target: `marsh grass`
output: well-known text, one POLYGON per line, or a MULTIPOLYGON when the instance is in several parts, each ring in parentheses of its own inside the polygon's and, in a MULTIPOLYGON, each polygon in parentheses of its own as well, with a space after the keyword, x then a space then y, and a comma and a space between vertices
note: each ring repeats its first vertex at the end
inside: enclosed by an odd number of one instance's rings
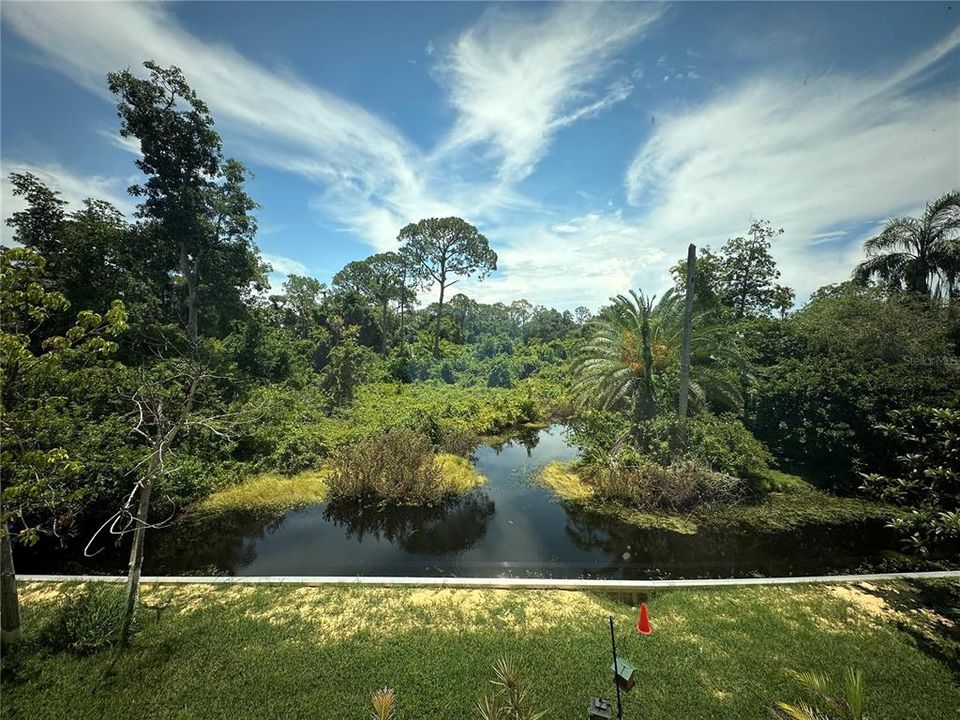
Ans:
POLYGON ((196 516, 240 511, 273 512, 282 512, 322 502, 326 499, 328 491, 327 481, 331 471, 324 469, 301 473, 291 477, 269 474, 260 475, 220 490, 202 500, 192 507, 190 514, 196 516))
POLYGON ((890 505, 863 499, 840 497, 818 489, 799 476, 779 471, 770 471, 767 488, 732 506, 709 505, 692 509, 687 513, 632 508, 600 494, 593 483, 586 480, 575 463, 554 462, 547 465, 536 479, 554 492, 563 500, 579 504, 593 511, 612 516, 639 527, 666 529, 687 534, 696 532, 699 525, 734 526, 764 532, 784 531, 810 524, 835 524, 889 519, 901 511, 890 505))
POLYGON ((446 493, 463 493, 482 485, 487 481, 486 477, 476 470, 468 459, 458 455, 447 453, 439 453, 434 457, 440 472, 440 482, 446 493))
MULTIPOLYGON (((490 668, 501 655, 522 657, 530 672, 530 688, 551 718, 581 718, 590 695, 610 696, 608 614, 616 620, 618 652, 637 666, 638 687, 625 697, 625 717, 658 720, 692 718, 727 720, 764 717, 775 701, 796 696, 789 668, 801 668, 838 678, 851 663, 864 670, 865 705, 874 716, 888 718, 952 718, 960 704, 960 689, 948 667, 924 652, 913 636, 899 629, 903 614, 924 618, 909 608, 880 607, 858 586, 798 586, 663 590, 646 596, 655 633, 642 637, 635 632, 636 608, 610 597, 578 592, 408 588, 180 585, 144 587, 144 601, 168 605, 160 619, 147 615, 130 651, 110 650, 80 659, 65 653, 52 656, 29 651, 32 635, 63 599, 56 584, 29 584, 22 587, 25 639, 15 678, 8 675, 4 657, 3 717, 91 719, 129 715, 131 698, 136 697, 138 718, 348 718, 369 718, 371 694, 383 686, 396 689, 398 717, 449 720, 476 717, 476 697, 490 690, 490 668)), ((894 598, 904 597, 900 583, 882 585, 894 598)))
POLYGON ((656 513, 625 507, 620 503, 606 501, 598 497, 593 487, 585 481, 576 471, 576 463, 556 461, 545 466, 537 477, 537 482, 549 488, 563 501, 580 505, 589 510, 612 517, 641 528, 660 529, 683 534, 694 534, 698 526, 686 517, 678 514, 656 513))

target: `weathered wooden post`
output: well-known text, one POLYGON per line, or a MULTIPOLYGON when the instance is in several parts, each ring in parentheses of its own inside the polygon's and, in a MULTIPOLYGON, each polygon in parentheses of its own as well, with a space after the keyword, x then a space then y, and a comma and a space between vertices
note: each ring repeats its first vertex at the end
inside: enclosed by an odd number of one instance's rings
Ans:
POLYGON ((688 405, 690 374, 690 342, 695 281, 696 249, 695 244, 690 244, 688 249, 682 334, 682 342, 680 366, 679 407, 681 422, 682 441, 686 443, 686 420, 688 409, 688 405))

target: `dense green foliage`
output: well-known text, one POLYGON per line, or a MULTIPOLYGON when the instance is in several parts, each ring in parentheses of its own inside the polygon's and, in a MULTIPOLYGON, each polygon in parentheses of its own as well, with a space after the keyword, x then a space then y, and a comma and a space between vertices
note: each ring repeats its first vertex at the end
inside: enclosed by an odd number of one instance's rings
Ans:
POLYGON ((878 428, 896 447, 900 471, 894 478, 875 473, 864 474, 863 490, 888 502, 912 508, 911 514, 895 519, 893 525, 903 532, 909 545, 925 553, 930 546, 960 538, 960 411, 943 408, 920 408, 903 411, 892 411, 889 421, 878 428))
MULTIPOLYGON (((330 287, 314 278, 292 275, 269 295, 264 290, 267 269, 256 248, 256 202, 246 194, 246 169, 225 155, 210 112, 179 70, 146 62, 144 77, 128 70, 109 74, 123 136, 140 143, 142 181, 130 189, 141 202, 132 220, 95 198, 70 213, 60 196, 29 174, 12 175, 13 189, 27 204, 8 221, 21 248, 4 251, 3 380, 4 499, 21 541, 82 532, 94 516, 118 509, 130 491, 132 473, 156 473, 152 514, 164 516, 251 476, 317 471, 371 437, 410 432, 424 438, 429 451, 468 455, 477 438, 562 416, 573 420, 585 468, 633 506, 665 505, 722 504, 775 487, 772 467, 798 468, 838 493, 856 493, 863 473, 904 478, 883 429, 909 407, 956 409, 960 400, 960 321, 953 291, 958 226, 955 192, 933 203, 921 219, 895 221, 866 249, 878 252, 912 243, 914 259, 878 260, 855 271, 858 282, 823 288, 792 314, 793 291, 781 286, 770 248, 781 232, 762 219, 714 252, 702 249, 697 260, 691 336, 690 417, 678 417, 683 293, 670 290, 658 299, 627 289, 603 308, 560 311, 521 299, 487 304, 447 291, 461 277, 483 277, 497 268, 497 255, 477 228, 461 218, 430 218, 399 229, 395 250, 352 261, 333 275, 330 287), (437 302, 418 306, 420 292, 437 292, 437 302), (169 410, 162 419, 142 410, 162 405, 169 410), (202 368, 203 383, 190 381, 192 368, 202 368), (149 470, 159 451, 165 465, 149 470)), ((903 499, 928 523, 956 508, 939 495, 934 507, 903 499)), ((905 468, 907 476, 931 469, 917 464, 905 468)), ((678 283, 686 270, 682 262, 673 269, 678 283)))

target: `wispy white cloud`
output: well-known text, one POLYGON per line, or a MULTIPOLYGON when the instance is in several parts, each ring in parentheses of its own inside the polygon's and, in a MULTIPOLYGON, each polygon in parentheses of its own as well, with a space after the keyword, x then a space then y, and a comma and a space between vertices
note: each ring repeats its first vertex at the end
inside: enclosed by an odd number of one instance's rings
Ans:
MULTIPOLYGON (((426 49, 458 115, 434 150, 421 150, 388 122, 356 104, 302 81, 288 70, 257 65, 229 46, 199 39, 185 30, 162 5, 7 3, 3 21, 34 44, 51 65, 107 99, 104 74, 126 66, 136 69, 145 57, 180 66, 214 114, 229 146, 245 160, 297 174, 317 186, 311 206, 328 223, 380 250, 394 247, 398 228, 421 217, 459 215, 478 225, 500 253, 499 271, 482 283, 466 281, 457 287, 482 300, 507 300, 520 296, 556 306, 596 305, 632 286, 659 293, 668 282, 667 270, 690 241, 715 244, 746 230, 752 217, 767 217, 788 231, 775 250, 787 281, 804 293, 825 282, 844 278, 857 258, 864 227, 886 215, 911 211, 954 184, 960 161, 956 88, 934 93, 921 84, 957 46, 960 30, 899 66, 861 77, 830 75, 803 80, 803 73, 767 71, 725 88, 696 106, 656 110, 657 122, 625 174, 625 194, 633 206, 617 212, 620 203, 572 189, 599 212, 558 212, 527 199, 515 188, 548 152, 559 129, 623 103, 643 74, 639 67, 616 68, 619 52, 644 35, 664 10, 658 6, 575 4, 543 9, 494 9, 447 48, 426 49)), ((93 194, 129 206, 120 180, 85 177, 53 165, 38 168, 71 199, 93 194)), ((269 255, 275 281, 290 273, 309 274, 309 268, 294 258, 269 255)), ((696 67, 683 65, 684 78, 697 79, 696 67)), ((664 59, 659 72, 679 73, 664 59)), ((4 214, 12 206, 4 184, 4 214)))
POLYGON ((499 166, 498 175, 504 182, 514 182, 528 175, 549 147, 554 130, 572 120, 595 113, 625 98, 627 85, 622 84, 601 100, 589 100, 590 85, 608 69, 616 51, 648 29, 663 13, 663 8, 576 3, 557 6, 544 13, 496 8, 485 13, 481 20, 458 38, 437 67, 438 76, 449 89, 451 102, 458 113, 458 121, 439 150, 439 156, 476 146, 490 147, 499 166))
POLYGON ((266 253, 262 253, 263 260, 271 265, 273 271, 280 275, 286 276, 296 274, 296 275, 309 276, 311 273, 309 268, 301 262, 291 258, 279 255, 266 253))
POLYGON ((937 92, 920 85, 960 43, 960 28, 929 49, 882 74, 859 77, 831 74, 805 80, 791 75, 765 75, 747 79, 739 87, 722 89, 707 103, 658 117, 656 129, 636 154, 625 177, 628 200, 641 209, 642 226, 654 236, 680 244, 685 240, 722 242, 727 236, 744 233, 752 217, 769 218, 787 231, 775 249, 786 282, 806 293, 823 283, 846 278, 860 251, 850 235, 847 242, 822 243, 823 234, 913 209, 957 184, 960 165, 960 121, 957 83, 937 92))
POLYGON ((210 107, 219 124, 230 133, 233 145, 264 164, 295 171, 322 182, 335 191, 349 191, 368 198, 387 197, 396 191, 411 193, 418 188, 417 151, 389 124, 359 106, 333 94, 307 84, 285 69, 269 70, 250 61, 228 46, 202 40, 185 31, 162 6, 150 4, 93 3, 47 4, 14 3, 4 6, 4 21, 37 46, 48 63, 100 95, 107 96, 104 80, 106 73, 128 66, 138 72, 145 57, 164 65, 174 64, 181 68, 194 88, 210 107))
POLYGON ((108 142, 111 146, 129 153, 140 158, 141 154, 140 144, 138 139, 130 137, 122 137, 119 132, 103 129, 98 131, 98 134, 108 142))
POLYGON ((524 296, 532 301, 572 310, 578 305, 599 306, 611 297, 634 286, 652 290, 663 286, 666 280, 665 269, 673 258, 636 222, 624 218, 617 210, 565 218, 552 224, 532 221, 503 229, 502 235, 507 239, 501 249, 498 272, 481 282, 469 281, 463 283, 462 290, 471 296, 489 302, 524 296))

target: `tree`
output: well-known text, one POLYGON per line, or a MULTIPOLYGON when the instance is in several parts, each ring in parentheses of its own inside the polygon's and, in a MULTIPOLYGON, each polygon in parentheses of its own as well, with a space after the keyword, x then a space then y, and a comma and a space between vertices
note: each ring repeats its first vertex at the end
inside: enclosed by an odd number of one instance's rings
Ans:
POLYGON ((271 296, 271 301, 279 308, 284 326, 301 339, 310 339, 320 325, 322 318, 321 304, 327 292, 326 285, 315 278, 296 275, 289 275, 283 285, 283 294, 271 296))
POLYGON ((439 299, 433 339, 433 351, 435 358, 439 358, 440 327, 445 291, 462 277, 477 276, 480 280, 497 267, 497 254, 490 248, 487 238, 471 225, 458 217, 432 218, 409 224, 400 231, 398 239, 403 245, 402 253, 418 276, 439 285, 439 299))
MULTIPOLYGON (((595 323, 593 333, 579 351, 573 367, 575 377, 573 389, 581 404, 613 409, 627 407, 635 424, 654 416, 658 409, 657 391, 666 389, 659 381, 679 366, 683 329, 683 298, 669 289, 655 306, 652 299, 632 291, 629 297, 621 295, 613 299, 613 304, 601 310, 595 323)), ((746 364, 723 326, 706 323, 707 313, 694 314, 690 339, 691 360, 690 397, 692 409, 703 409, 708 402, 728 407, 742 406, 742 397, 737 385, 717 369, 730 366, 743 374, 746 364)), ((671 406, 679 398, 670 398, 671 406)))
POLYGON ((886 421, 889 411, 918 405, 954 407, 960 398, 960 366, 951 337, 950 310, 924 296, 876 287, 863 287, 849 282, 814 292, 810 302, 780 322, 756 319, 737 325, 756 371, 746 423, 759 439, 765 442, 783 461, 815 470, 819 475, 845 485, 860 471, 873 470, 891 475, 894 468, 875 465, 876 459, 884 457, 891 443, 877 433, 875 426, 886 421))
POLYGON ((525 299, 514 300, 508 307, 515 329, 518 335, 523 326, 531 316, 534 310, 534 306, 530 302, 525 299))
POLYGON ((177 354, 171 358, 164 357, 169 352, 176 353, 176 349, 167 344, 154 349, 158 360, 150 366, 140 366, 138 387, 128 398, 135 408, 133 432, 144 441, 145 452, 131 472, 137 478, 120 509, 104 523, 88 544, 92 544, 101 530, 108 529, 111 535, 132 534, 132 538, 123 615, 120 631, 121 644, 127 646, 138 601, 147 530, 157 525, 151 523, 151 500, 154 484, 171 471, 178 437, 187 430, 200 429, 215 436, 231 440, 230 431, 239 414, 207 410, 217 404, 218 389, 215 381, 219 379, 205 359, 201 358, 201 346, 190 344, 190 355, 177 354))
POLYGON ((574 366, 575 379, 574 388, 584 403, 595 403, 603 407, 613 407, 628 402, 634 426, 654 416, 657 410, 653 378, 655 369, 654 350, 655 335, 651 331, 651 318, 654 298, 630 290, 630 297, 620 295, 613 299, 613 305, 592 336, 583 347, 574 366))
POLYGON ((43 283, 44 257, 27 248, 3 248, 0 254, 0 423, 0 442, 4 469, 3 510, 0 520, 0 560, 2 575, 3 644, 13 644, 19 637, 19 614, 11 545, 11 523, 20 525, 18 537, 21 543, 32 543, 43 531, 57 532, 57 519, 84 499, 83 488, 71 491, 60 480, 81 470, 65 448, 47 446, 37 436, 36 429, 41 417, 58 411, 56 399, 35 379, 52 366, 67 362, 90 364, 113 353, 118 346, 108 338, 119 334, 126 328, 126 314, 122 303, 116 300, 104 315, 82 310, 63 335, 51 334, 49 321, 68 310, 70 304, 61 293, 48 290, 43 283), (45 518, 52 518, 51 527, 44 527, 45 518), (41 516, 37 511, 41 506, 47 511, 41 516))
POLYGON ((863 244, 868 259, 856 266, 853 277, 856 282, 864 285, 872 278, 877 278, 890 288, 902 288, 922 294, 934 294, 954 298, 960 295, 960 191, 951 191, 929 204, 920 218, 902 217, 889 220, 879 234, 863 244))
MULTIPOLYGON (((733 308, 735 318, 740 319, 750 315, 767 314, 774 306, 774 297, 778 287, 774 282, 780 275, 770 251, 772 239, 782 234, 783 229, 773 230, 768 221, 753 221, 747 236, 729 239, 722 248, 716 275, 719 284, 721 301, 733 308)), ((709 273, 709 261, 705 261, 705 270, 709 273)))
POLYGON ((574 311, 574 320, 578 326, 583 326, 590 322, 593 316, 593 315, 589 308, 582 306, 578 306, 574 311))
POLYGON ((405 284, 405 266, 400 255, 392 251, 373 255, 363 260, 350 262, 333 277, 333 286, 349 288, 361 294, 380 309, 381 325, 381 343, 380 352, 382 357, 386 357, 389 333, 388 326, 388 314, 390 302, 402 301, 407 291, 405 284))
POLYGON ((459 342, 465 344, 470 341, 470 332, 477 310, 478 304, 463 293, 459 293, 449 300, 448 305, 453 312, 459 331, 459 342))
POLYGON ((177 267, 184 285, 188 335, 194 343, 198 338, 201 291, 221 304, 248 291, 250 283, 264 284, 265 273, 252 241, 257 227, 251 212, 257 207, 244 190, 247 171, 239 161, 222 158, 221 141, 207 107, 188 84, 177 67, 164 68, 148 60, 149 77, 141 80, 128 70, 108 74, 108 88, 117 97, 122 136, 140 139, 141 156, 135 163, 147 177, 146 183, 130 186, 131 195, 144 198, 137 211, 139 217, 156 222, 161 241, 175 251, 177 267))
POLYGON ((335 402, 342 404, 348 403, 353 399, 357 386, 362 383, 367 376, 371 357, 375 357, 372 351, 358 344, 358 328, 354 326, 347 326, 338 331, 339 341, 330 351, 328 364, 324 370, 322 383, 324 388, 330 392, 335 402))
POLYGON ((915 407, 908 410, 893 410, 887 421, 876 427, 895 449, 900 470, 894 478, 875 473, 863 474, 864 482, 861 489, 882 500, 911 508, 911 513, 894 519, 889 525, 903 533, 905 545, 925 555, 936 544, 946 544, 960 536, 960 429, 960 411, 948 408, 915 407))
POLYGON ((795 298, 795 293, 791 288, 783 286, 776 285, 772 297, 772 308, 778 312, 781 319, 785 318, 787 313, 794 304, 795 298))
POLYGON ((41 254, 45 258, 44 281, 61 292, 74 308, 106 307, 114 299, 123 299, 129 312, 136 315, 138 324, 163 321, 162 313, 157 310, 171 285, 169 276, 170 258, 164 259, 162 249, 147 236, 149 228, 137 228, 128 224, 120 211, 108 202, 86 198, 81 209, 68 214, 59 193, 48 188, 31 173, 14 173, 9 176, 14 195, 25 198, 28 207, 10 216, 6 223, 14 229, 14 241, 41 254))

